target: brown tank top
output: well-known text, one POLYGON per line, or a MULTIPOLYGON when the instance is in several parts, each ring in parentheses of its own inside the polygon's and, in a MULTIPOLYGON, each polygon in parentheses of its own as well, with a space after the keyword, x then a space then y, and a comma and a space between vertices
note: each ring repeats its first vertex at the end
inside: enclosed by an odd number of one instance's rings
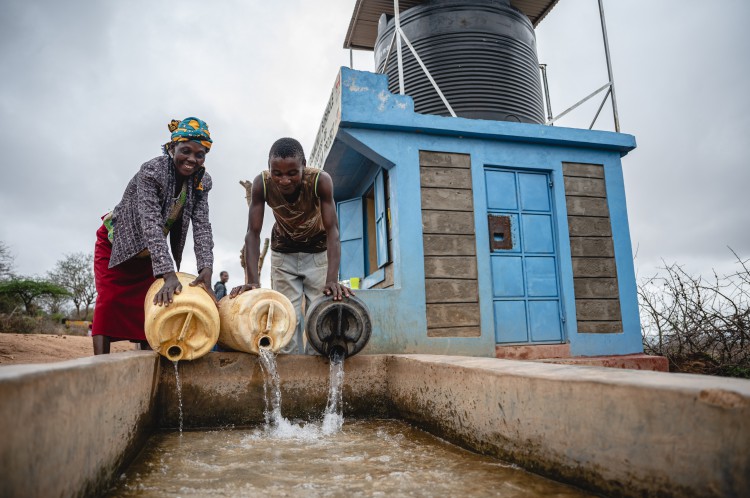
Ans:
POLYGON ((319 197, 317 195, 317 183, 321 170, 315 168, 305 167, 303 171, 302 186, 298 197, 295 202, 289 203, 278 189, 277 185, 270 178, 269 171, 262 171, 264 186, 264 197, 266 202, 273 210, 275 221, 272 231, 272 250, 281 253, 292 253, 296 252, 311 253, 318 253, 326 250, 326 233, 323 223, 319 197))

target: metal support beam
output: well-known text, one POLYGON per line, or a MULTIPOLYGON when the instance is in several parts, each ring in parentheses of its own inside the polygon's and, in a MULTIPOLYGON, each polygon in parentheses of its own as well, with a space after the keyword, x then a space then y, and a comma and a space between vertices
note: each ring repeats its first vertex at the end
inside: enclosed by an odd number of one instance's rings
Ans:
POLYGON ((604 85, 587 96, 582 99, 572 106, 554 118, 550 120, 548 120, 546 124, 550 125, 581 105, 595 96, 602 91, 610 87, 612 83, 608 82, 608 83, 604 85))
POLYGON ((541 71, 543 83, 545 100, 547 113, 547 121, 550 122, 553 117, 549 93, 548 82, 546 70, 546 64, 538 64, 541 71))
POLYGON ((591 123, 588 129, 591 130, 599 116, 600 113, 608 97, 611 93, 611 86, 610 89, 606 92, 604 97, 591 123))
POLYGON ((614 125, 615 131, 619 133, 620 129, 619 115, 617 107, 614 80, 604 12, 603 0, 597 0, 599 9, 604 48, 609 82, 557 116, 553 118, 551 108, 546 70, 546 64, 539 65, 542 75, 547 114, 546 124, 551 125, 564 116, 605 89, 608 90, 598 108, 589 128, 592 129, 598 118, 605 104, 608 97, 611 97, 614 125))
POLYGON ((396 30, 400 36, 405 42, 426 76, 448 110, 452 117, 458 117, 455 113, 446 98, 429 72, 427 68, 406 36, 399 26, 396 30))
MULTIPOLYGON (((399 83, 399 91, 400 95, 404 95, 404 83, 403 66, 402 53, 401 36, 396 36, 397 54, 398 71, 399 83)), ((395 26, 395 33, 401 33, 400 22, 400 18, 399 5, 398 0, 394 0, 395 26)))
POLYGON ((353 69, 353 49, 351 48, 349 49, 350 61, 350 69, 353 69))
POLYGON ((619 118, 618 114, 614 82, 613 74, 610 55, 603 4, 603 0, 598 0, 600 14, 600 18, 604 44, 608 75, 610 86, 611 97, 613 114, 615 129, 616 132, 620 132, 619 118))
MULTIPOLYGON (((387 68, 390 56, 397 36, 397 33, 394 29, 394 33, 389 44, 389 45, 383 65, 383 69, 381 74, 385 74, 387 72, 387 68)), ((377 73, 377 69, 376 67, 376 71, 377 73)))

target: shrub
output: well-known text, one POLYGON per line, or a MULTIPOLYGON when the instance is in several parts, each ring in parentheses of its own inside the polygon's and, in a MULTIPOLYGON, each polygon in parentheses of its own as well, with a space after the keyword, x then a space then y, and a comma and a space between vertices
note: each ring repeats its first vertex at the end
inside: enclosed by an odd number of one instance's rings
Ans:
POLYGON ((34 333, 37 327, 37 320, 34 318, 26 315, 11 314, 7 315, 2 315, 0 318, 0 331, 6 333, 16 333, 23 334, 34 333))
POLYGON ((678 264, 665 265, 660 274, 642 281, 638 289, 643 335, 644 351, 668 357, 671 371, 750 378, 750 271, 748 265, 749 260, 743 260, 736 255, 738 270, 728 275, 720 276, 715 273, 710 279, 689 274, 678 264))
POLYGON ((67 333, 64 325, 50 317, 44 316, 32 317, 27 315, 11 314, 9 315, 0 315, 0 332, 5 333, 32 334, 44 334, 59 335, 67 333))

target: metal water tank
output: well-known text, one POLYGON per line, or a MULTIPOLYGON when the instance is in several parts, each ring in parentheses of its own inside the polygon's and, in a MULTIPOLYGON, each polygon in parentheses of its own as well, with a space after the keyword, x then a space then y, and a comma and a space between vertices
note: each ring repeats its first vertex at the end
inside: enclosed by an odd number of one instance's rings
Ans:
MULTIPOLYGON (((534 29, 529 19, 506 0, 432 0, 403 11, 400 17, 401 27, 457 115, 466 118, 537 123, 544 123, 543 104, 534 29)), ((451 115, 418 64, 407 45, 402 43, 405 94, 413 97, 416 112, 424 114, 451 115)), ((380 19, 375 49, 375 66, 379 72, 388 74, 390 92, 398 94, 399 86, 396 46, 394 41, 384 72, 385 59, 392 41, 395 25, 393 17, 383 14, 380 19)))

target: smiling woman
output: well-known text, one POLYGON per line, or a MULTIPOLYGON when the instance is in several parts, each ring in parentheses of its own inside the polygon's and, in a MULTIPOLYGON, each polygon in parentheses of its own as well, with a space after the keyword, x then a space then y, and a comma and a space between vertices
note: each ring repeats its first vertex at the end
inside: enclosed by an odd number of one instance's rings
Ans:
POLYGON ((212 143, 208 126, 201 119, 190 117, 180 121, 174 120, 168 125, 172 138, 163 148, 164 154, 145 163, 130 181, 120 202, 113 211, 103 216, 103 223, 97 232, 94 269, 98 295, 96 303, 92 335, 95 355, 109 353, 111 341, 128 340, 139 342, 144 347, 148 347, 144 330, 144 299, 149 288, 156 279, 163 278, 163 285, 154 298, 154 304, 168 306, 183 288, 174 271, 179 270, 189 226, 192 220, 198 276, 190 285, 202 284, 211 295, 213 255, 213 237, 208 215, 208 193, 211 188, 211 176, 205 172, 204 161, 212 143), (171 256, 166 240, 168 235, 170 240, 171 256))

